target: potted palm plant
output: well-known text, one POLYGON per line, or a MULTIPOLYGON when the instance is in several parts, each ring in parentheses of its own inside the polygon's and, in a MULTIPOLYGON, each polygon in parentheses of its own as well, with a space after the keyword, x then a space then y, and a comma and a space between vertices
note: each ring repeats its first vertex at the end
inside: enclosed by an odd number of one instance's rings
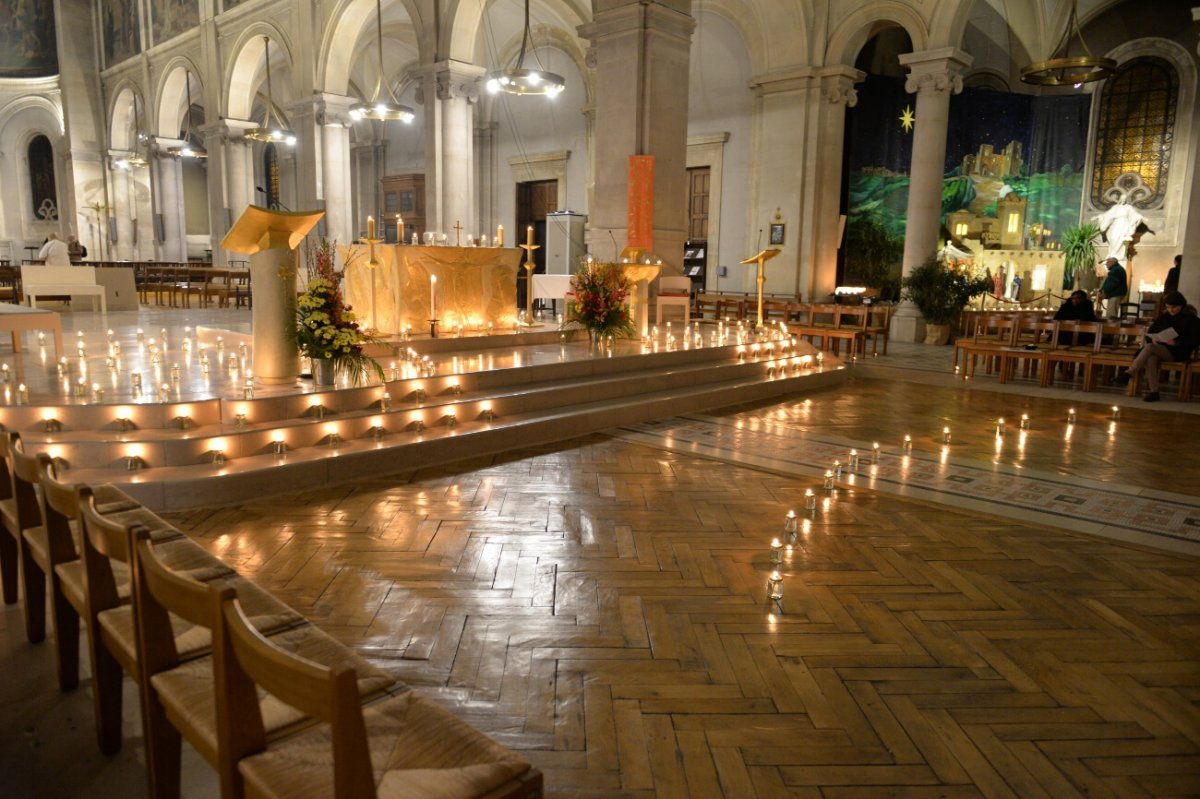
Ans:
POLYGON ((991 289, 991 281, 985 277, 972 277, 965 268, 947 268, 934 257, 917 267, 902 281, 904 297, 916 305, 926 323, 926 343, 941 345, 948 341, 951 326, 957 321, 963 309, 972 297, 991 289))
POLYGON ((1095 287, 1095 265, 1097 260, 1096 241, 1100 234, 1099 227, 1091 222, 1077 227, 1066 228, 1061 237, 1061 242, 1064 255, 1064 289, 1082 288, 1089 291, 1095 287))

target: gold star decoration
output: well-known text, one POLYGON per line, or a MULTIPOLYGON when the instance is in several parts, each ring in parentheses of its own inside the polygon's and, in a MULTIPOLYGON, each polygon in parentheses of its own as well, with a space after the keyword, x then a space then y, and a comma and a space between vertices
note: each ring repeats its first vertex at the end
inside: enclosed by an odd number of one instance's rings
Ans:
POLYGON ((911 132, 915 122, 915 117, 911 106, 907 105, 899 118, 902 128, 906 133, 911 132))

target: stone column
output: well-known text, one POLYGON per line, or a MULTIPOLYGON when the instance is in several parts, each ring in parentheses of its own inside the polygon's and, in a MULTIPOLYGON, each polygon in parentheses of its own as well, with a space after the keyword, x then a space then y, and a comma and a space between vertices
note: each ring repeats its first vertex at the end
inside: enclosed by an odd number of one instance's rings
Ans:
MULTIPOLYGON (((98 224, 108 226, 104 217, 110 214, 116 219, 117 241, 111 255, 118 260, 132 260, 136 257, 134 218, 135 207, 132 201, 130 176, 128 170, 112 167, 109 174, 112 187, 112 209, 103 213, 98 224)), ((106 230, 100 235, 108 235, 106 230)))
POLYGON ((814 248, 815 259, 810 294, 814 299, 832 294, 837 284, 837 268, 838 252, 842 244, 841 204, 846 109, 857 104, 857 93, 853 85, 865 78, 865 73, 847 66, 837 66, 822 71, 822 103, 818 125, 818 190, 814 209, 816 244, 814 248))
POLYGON ((352 216, 351 187, 351 166, 349 132, 351 124, 349 109, 352 103, 351 98, 338 95, 324 94, 321 98, 321 104, 317 118, 322 126, 324 183, 322 198, 326 212, 325 220, 325 236, 342 243, 349 243, 355 240, 355 232, 361 225, 365 227, 365 220, 355 220, 352 216))
POLYGON ((471 236, 483 234, 493 236, 497 224, 502 224, 496 217, 498 172, 497 145, 498 122, 490 122, 476 128, 474 146, 478 155, 477 160, 478 164, 476 182, 477 206, 476 225, 467 232, 471 236))
POLYGON ((425 105, 426 137, 426 230, 448 232, 458 222, 468 231, 475 227, 474 204, 473 107, 478 101, 479 81, 486 70, 471 64, 455 61, 442 61, 426 70, 419 100, 425 105))
MULTIPOLYGON (((1200 151, 1200 126, 1194 122, 1191 126, 1191 141, 1185 143, 1185 148, 1176 155, 1182 163, 1189 164, 1192 172, 1191 188, 1186 203, 1186 213, 1180 224, 1182 235, 1182 249, 1183 261, 1181 269, 1179 290, 1192 305, 1200 304, 1200 180, 1197 176, 1200 171, 1200 162, 1196 159, 1200 151)), ((1200 5, 1191 10, 1194 21, 1200 22, 1200 5)), ((1200 56, 1200 45, 1195 50, 1200 56)), ((1181 176, 1186 175, 1186 171, 1181 171, 1181 176)))
POLYGON ((203 139, 203 145, 209 154, 206 172, 207 178, 207 194, 213 266, 227 266, 228 258, 226 253, 219 245, 232 225, 226 190, 228 128, 222 124, 204 126, 200 132, 203 139))
POLYGON ((686 163, 689 51, 695 21, 689 14, 688 2, 645 2, 641 0, 611 0, 598 4, 592 21, 578 28, 579 35, 592 43, 586 58, 596 72, 594 159, 595 197, 590 209, 592 239, 603 254, 610 234, 621 244, 627 241, 628 156, 654 155, 654 251, 665 263, 664 274, 680 274, 686 235, 686 163))
MULTIPOLYGON (((324 104, 322 95, 316 95, 291 105, 291 127, 297 138, 296 144, 289 149, 286 145, 276 144, 277 149, 281 180, 280 201, 294 210, 319 210, 324 208, 325 185, 324 104), (284 186, 288 172, 284 164, 288 154, 294 158, 295 192, 295 206, 288 203, 284 186)), ((315 231, 324 235, 325 225, 324 220, 315 231)))
MULTIPOLYGON (((254 175, 252 160, 253 148, 246 139, 240 137, 226 138, 224 146, 226 169, 225 191, 230 213, 230 224, 236 223, 248 205, 255 204, 254 175)), ((260 205, 265 200, 257 200, 260 205)))
MULTIPOLYGON (((946 141, 950 96, 962 91, 962 75, 972 63, 972 57, 954 48, 940 49, 901 55, 898 59, 910 72, 905 89, 916 94, 915 118, 903 263, 903 275, 907 276, 916 267, 935 254, 940 224, 942 191, 945 172, 946 141)), ((893 317, 891 334, 896 340, 912 342, 924 339, 924 323, 912 303, 903 302, 893 317)))
POLYGON ((155 156, 155 212, 162 220, 162 237, 159 246, 160 257, 167 261, 185 261, 187 255, 185 234, 184 203, 182 187, 182 168, 177 157, 160 154, 155 156))

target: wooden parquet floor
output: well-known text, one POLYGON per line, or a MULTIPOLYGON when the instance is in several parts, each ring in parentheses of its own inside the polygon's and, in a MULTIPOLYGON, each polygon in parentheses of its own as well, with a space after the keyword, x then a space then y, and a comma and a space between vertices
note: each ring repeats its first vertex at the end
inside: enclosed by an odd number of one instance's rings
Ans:
MULTIPOLYGON (((772 797, 1131 797, 1200 796, 1200 560, 861 490, 844 492, 807 522, 779 568, 785 576, 782 612, 766 603, 769 545, 789 508, 803 509, 803 492, 819 484, 598 436, 562 444, 233 508, 177 514, 171 518, 215 553, 402 679, 428 693, 544 769, 549 796, 772 797)), ((826 395, 831 415, 840 401, 859 414, 863 395, 848 387, 826 395)), ((1200 469, 1182 465, 1193 486, 1200 469)))

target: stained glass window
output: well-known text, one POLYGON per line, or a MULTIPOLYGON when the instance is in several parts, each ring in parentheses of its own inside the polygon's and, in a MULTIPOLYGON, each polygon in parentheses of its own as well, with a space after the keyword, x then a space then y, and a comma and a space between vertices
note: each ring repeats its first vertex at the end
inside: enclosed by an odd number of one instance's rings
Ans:
POLYGON ((37 135, 31 141, 28 148, 28 161, 33 215, 36 219, 49 221, 58 218, 56 185, 53 148, 48 138, 43 135, 37 135))
POLYGON ((1091 202, 1096 208, 1108 209, 1124 195, 1137 208, 1156 208, 1161 206, 1166 192, 1172 149, 1178 91, 1178 74, 1166 60, 1153 57, 1141 57, 1124 64, 1106 84, 1101 97, 1091 189, 1091 202))

